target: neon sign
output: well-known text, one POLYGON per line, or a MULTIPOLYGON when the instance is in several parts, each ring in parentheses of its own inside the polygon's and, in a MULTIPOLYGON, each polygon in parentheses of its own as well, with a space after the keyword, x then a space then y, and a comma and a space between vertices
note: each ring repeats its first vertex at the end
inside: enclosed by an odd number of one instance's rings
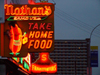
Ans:
POLYGON ((14 63, 16 64, 25 71, 29 73, 31 72, 31 57, 29 53, 28 54, 27 56, 23 58, 21 57, 22 58, 14 57, 12 58, 14 63))
POLYGON ((22 44, 21 40, 22 42, 22 31, 21 30, 17 25, 16 23, 15 27, 12 27, 11 25, 10 33, 11 37, 10 35, 10 42, 9 47, 12 52, 13 53, 9 53, 13 55, 14 53, 14 56, 20 54, 18 52, 20 51, 22 44))
POLYGON ((50 49, 52 45, 53 41, 51 40, 53 37, 54 31, 38 31, 39 30, 51 30, 52 24, 53 23, 46 23, 48 24, 42 23, 41 23, 39 27, 38 24, 39 23, 32 24, 34 23, 29 23, 29 30, 35 30, 36 28, 37 31, 30 31, 29 34, 29 39, 35 39, 33 38, 39 39, 37 38, 41 39, 45 39, 40 41, 41 40, 30 40, 29 42, 28 49, 30 49, 30 47, 34 47, 36 49, 40 49, 38 48, 43 49, 50 49), (49 40, 44 40, 46 39, 51 39, 49 40), (34 46, 33 44, 34 42, 34 46), (47 27, 44 27, 45 26, 47 27))
POLYGON ((50 5, 43 5, 45 6, 37 5, 39 6, 35 5, 18 5, 18 7, 15 5, 11 5, 5 4, 4 8, 5 10, 5 15, 7 16, 11 16, 6 20, 10 21, 14 21, 18 20, 16 21, 25 20, 43 20, 47 18, 48 16, 52 14, 52 9, 50 5))
POLYGON ((4 35, 4 56, 6 57, 10 56, 8 57, 24 57, 26 56, 28 52, 50 52, 54 50, 54 4, 50 3, 45 4, 41 3, 33 5, 10 5, 6 4, 5 7, 5 20, 6 18, 5 24, 3 29, 5 34, 4 35), (32 9, 35 9, 36 6, 37 12, 37 14, 34 10, 35 14, 33 16, 32 12, 33 13, 32 9), (12 25, 9 25, 9 23, 14 23, 12 22, 17 22, 12 25), (43 9, 40 10, 41 6, 43 9), (38 13, 42 13, 41 15, 39 14, 38 13))
POLYGON ((46 15, 47 15, 47 16, 51 14, 52 12, 51 7, 50 6, 38 7, 33 7, 31 8, 26 5, 23 5, 20 7, 13 8, 15 7, 12 5, 5 4, 6 15, 21 15, 19 16, 26 15, 43 15, 41 16, 46 15))
POLYGON ((55 63, 50 59, 49 54, 50 53, 39 53, 39 58, 33 63, 32 64, 32 72, 35 73, 39 73, 43 72, 50 73, 56 73, 57 71, 57 63, 55 63))
POLYGON ((52 65, 48 66, 40 65, 42 66, 38 65, 34 65, 36 64, 32 65, 32 72, 37 73, 45 72, 50 73, 56 73, 57 71, 57 65, 52 65))

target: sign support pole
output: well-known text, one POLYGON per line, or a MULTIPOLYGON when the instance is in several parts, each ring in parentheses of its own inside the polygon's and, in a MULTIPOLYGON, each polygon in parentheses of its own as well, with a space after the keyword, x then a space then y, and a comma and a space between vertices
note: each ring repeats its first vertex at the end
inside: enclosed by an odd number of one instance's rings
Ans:
POLYGON ((1 56, 4 56, 4 33, 3 35, 4 29, 3 31, 4 27, 4 25, 5 24, 1 23, 1 56))

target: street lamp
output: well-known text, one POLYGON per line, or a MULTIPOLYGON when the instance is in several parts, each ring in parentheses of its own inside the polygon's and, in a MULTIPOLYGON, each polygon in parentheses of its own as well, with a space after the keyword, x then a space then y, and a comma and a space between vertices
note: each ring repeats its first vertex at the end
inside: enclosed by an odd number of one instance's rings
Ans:
POLYGON ((91 62, 90 61, 90 55, 91 57, 90 52, 91 41, 91 37, 93 33, 94 30, 99 26, 100 26, 100 24, 96 26, 92 29, 92 30, 90 34, 90 38, 89 47, 89 63, 88 61, 89 65, 89 75, 90 75, 90 66, 91 62))

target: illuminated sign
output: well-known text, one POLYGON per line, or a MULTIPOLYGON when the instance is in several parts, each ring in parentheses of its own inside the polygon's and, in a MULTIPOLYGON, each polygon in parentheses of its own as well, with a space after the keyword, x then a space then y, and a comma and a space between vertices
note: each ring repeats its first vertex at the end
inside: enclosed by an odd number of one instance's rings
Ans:
POLYGON ((57 71, 57 65, 49 65, 51 66, 45 65, 46 66, 42 65, 34 65, 36 64, 32 65, 32 72, 35 73, 47 72, 48 73, 56 73, 57 71))
POLYGON ((18 20, 16 21, 20 20, 18 21, 23 20, 43 20, 47 18, 48 16, 52 14, 52 10, 51 6, 47 4, 48 5, 37 5, 39 4, 35 5, 11 5, 5 4, 4 9, 5 7, 5 15, 8 16, 9 16, 7 20, 10 21, 18 20))
POLYGON ((50 59, 49 54, 50 53, 39 53, 39 58, 33 63, 32 64, 32 72, 35 73, 40 73, 44 72, 49 73, 56 73, 57 71, 57 63, 55 63, 50 59))
POLYGON ((11 58, 13 59, 13 63, 17 64, 20 68, 29 73, 31 73, 31 57, 29 53, 28 54, 27 56, 23 58, 21 57, 22 58, 15 57, 11 58))
POLYGON ((24 57, 26 56, 28 52, 50 52, 54 50, 54 4, 50 3, 42 4, 44 3, 37 3, 34 5, 10 5, 6 4, 5 7, 5 18, 6 20, 3 28, 2 28, 4 32, 4 55, 2 56, 9 57, 24 57), (9 21, 12 20, 14 21, 9 21))
POLYGON ((25 15, 43 15, 41 16, 45 15, 49 15, 53 12, 52 11, 50 6, 39 7, 35 7, 35 6, 32 8, 31 8, 26 5, 22 5, 21 7, 16 7, 15 9, 13 5, 9 5, 7 4, 6 3, 5 8, 7 11, 6 10, 6 15, 22 15, 20 16, 25 15))
POLYGON ((30 30, 29 34, 29 38, 30 40, 28 45, 28 49, 31 49, 33 47, 35 49, 42 49, 43 51, 43 48, 45 52, 45 49, 50 49, 53 43, 52 37, 53 38, 54 31, 51 30, 52 24, 53 23, 46 23, 48 24, 44 23, 41 23, 39 27, 38 23, 32 24, 34 23, 29 23, 29 30, 30 30), (38 31, 31 31, 33 30, 37 29, 36 30, 38 31), (44 39, 40 41, 39 39, 44 39), (34 40, 34 38, 36 39, 38 40, 34 40), (45 26, 47 27, 44 27, 45 26), (39 30, 40 30, 40 31, 39 32, 39 30), (44 31, 45 30, 47 31, 44 31), (32 40, 31 41, 31 39, 32 39, 32 40), (46 40, 47 39, 49 40, 46 40))

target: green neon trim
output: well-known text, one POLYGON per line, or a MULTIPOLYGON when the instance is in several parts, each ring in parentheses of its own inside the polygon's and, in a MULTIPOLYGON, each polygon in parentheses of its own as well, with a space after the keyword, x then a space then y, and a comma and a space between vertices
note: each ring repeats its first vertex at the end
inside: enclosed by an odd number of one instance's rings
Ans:
POLYGON ((19 40, 14 40, 14 45, 17 46, 21 45, 21 41, 19 40))
POLYGON ((10 53, 8 54, 13 55, 15 53, 10 53))
POLYGON ((16 46, 20 46, 22 44, 20 43, 18 44, 13 44, 16 46))
POLYGON ((23 62, 23 58, 21 56, 21 65, 23 62))
POLYGON ((20 42, 20 40, 14 40, 14 42, 20 42))
POLYGON ((29 70, 29 66, 24 60, 24 68, 29 70))
POLYGON ((41 20, 45 20, 48 16, 46 16, 46 17, 41 20))
POLYGON ((15 57, 14 58, 17 62, 17 57, 15 57))
POLYGON ((21 53, 16 53, 16 56, 20 54, 21 53))
POLYGON ((27 33, 25 32, 24 32, 25 34, 27 33))
POLYGON ((16 21, 10 18, 12 18, 15 16, 11 16, 6 20, 9 21, 16 21))
POLYGON ((27 35, 26 34, 26 32, 24 32, 23 36, 27 35))
MULTIPOLYGON (((14 17, 15 16, 11 16, 6 20, 9 21, 21 21, 23 20, 18 20, 10 19, 14 17)), ((27 16, 30 17, 41 17, 39 16, 27 16)), ((46 18, 44 18, 40 20, 44 20, 49 16, 44 17, 46 18)))

